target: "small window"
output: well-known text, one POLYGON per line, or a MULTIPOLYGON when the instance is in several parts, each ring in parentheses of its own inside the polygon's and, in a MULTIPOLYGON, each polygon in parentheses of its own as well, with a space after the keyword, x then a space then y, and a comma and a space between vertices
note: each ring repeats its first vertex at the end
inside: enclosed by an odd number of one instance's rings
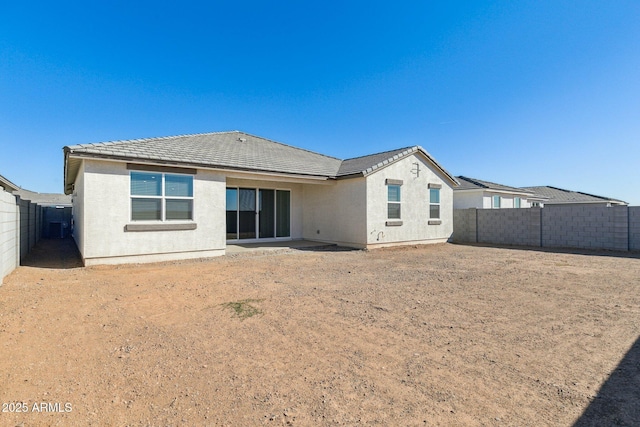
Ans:
POLYGON ((521 208, 521 198, 519 197, 515 197, 514 200, 514 208, 521 208))
POLYGON ((401 185, 387 185, 388 193, 388 219, 401 219, 401 185))
POLYGON ((143 172, 130 172, 131 185, 130 189, 131 197, 131 220, 136 221, 160 221, 183 220, 193 220, 193 176, 143 172))
POLYGON ((430 195, 429 216, 430 219, 440 219, 440 188, 430 188, 429 191, 430 195))
POLYGON ((501 206, 501 197, 499 196, 493 196, 492 199, 492 207, 495 208, 500 208, 501 206))

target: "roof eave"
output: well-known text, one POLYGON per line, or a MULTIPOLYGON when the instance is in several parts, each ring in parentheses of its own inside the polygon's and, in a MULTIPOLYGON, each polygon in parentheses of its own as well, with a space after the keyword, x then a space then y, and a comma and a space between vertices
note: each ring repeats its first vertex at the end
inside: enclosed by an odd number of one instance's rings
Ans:
MULTIPOLYGON (((240 172, 262 174, 270 174, 287 177, 314 180, 326 180, 335 179, 333 175, 313 174, 304 174, 293 172, 286 172, 273 170, 245 168, 222 165, 217 165, 203 164, 188 162, 180 162, 149 158, 139 158, 128 156, 107 155, 94 153, 77 153, 70 150, 65 152, 65 178, 67 175, 67 166, 69 158, 82 159, 89 159, 109 161, 121 163, 131 163, 162 166, 167 166, 190 167, 208 170, 240 172)), ((65 185, 65 189, 71 185, 68 181, 65 185)))
POLYGON ((20 187, 10 181, 4 177, 0 175, 0 187, 2 187, 8 192, 12 192, 18 190, 20 187))

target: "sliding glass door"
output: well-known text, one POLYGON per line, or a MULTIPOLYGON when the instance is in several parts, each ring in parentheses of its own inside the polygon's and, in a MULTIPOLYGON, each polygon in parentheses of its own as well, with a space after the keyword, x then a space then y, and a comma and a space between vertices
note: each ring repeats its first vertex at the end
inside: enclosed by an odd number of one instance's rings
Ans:
POLYGON ((226 218, 227 240, 285 238, 290 236, 290 215, 291 203, 289 190, 237 188, 229 187, 226 190, 226 218))
POLYGON ((260 229, 259 238, 271 238, 275 237, 275 230, 276 226, 275 221, 275 190, 261 189, 259 191, 259 231, 260 229))

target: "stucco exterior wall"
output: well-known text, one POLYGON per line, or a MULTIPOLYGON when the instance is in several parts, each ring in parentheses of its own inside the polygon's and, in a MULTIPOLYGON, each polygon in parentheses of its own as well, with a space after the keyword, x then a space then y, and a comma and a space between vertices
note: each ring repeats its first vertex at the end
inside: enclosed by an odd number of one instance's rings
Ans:
MULTIPOLYGON (((264 189, 289 190, 291 198, 290 202, 291 206, 290 215, 291 213, 291 223, 290 225, 291 239, 302 239, 303 235, 303 228, 302 224, 303 218, 303 195, 302 184, 276 181, 230 178, 226 178, 226 187, 237 187, 255 189, 264 189)), ((227 218, 223 215, 223 221, 227 218)))
POLYGON ((15 196, 5 191, 0 186, 0 285, 4 278, 19 265, 19 210, 17 205, 15 196))
MULTIPOLYGON (((176 221, 166 222, 162 224, 195 223, 198 228, 191 230, 154 231, 126 231, 126 226, 133 223, 131 219, 130 172, 123 163, 93 160, 84 160, 84 181, 80 190, 76 184, 75 206, 79 206, 82 213, 76 216, 77 234, 81 236, 78 245, 86 265, 131 262, 148 262, 214 256, 224 254, 226 244, 225 235, 225 176, 200 169, 194 177, 193 187, 194 201, 194 221, 176 221)), ((134 222, 139 225, 146 222, 134 222)))
POLYGON ((84 249, 84 232, 85 228, 84 215, 84 162, 83 162, 79 169, 78 175, 74 184, 74 190, 72 196, 72 235, 75 241, 80 254, 84 257, 85 250, 84 249))
POLYGON ((484 203, 483 199, 483 195, 481 191, 454 191, 454 209, 480 208, 484 203))
POLYGON ((421 155, 414 154, 389 165, 366 177, 367 211, 367 244, 371 247, 388 245, 392 244, 440 242, 447 241, 453 234, 453 189, 449 181, 434 171, 421 155), (387 221, 395 221, 387 218, 388 191, 386 183, 387 179, 402 180, 401 191, 401 219, 402 225, 387 225, 387 221), (440 194, 440 224, 429 224, 429 184, 441 185, 440 194), (419 174, 415 174, 416 162, 419 166, 419 174))
POLYGON ((477 191, 454 191, 454 209, 467 209, 471 208, 486 209, 492 209, 492 197, 495 195, 501 197, 501 208, 515 208, 515 197, 520 197, 521 201, 521 208, 531 208, 531 203, 526 197, 512 195, 484 190, 479 190, 477 191))
POLYGON ((366 187, 366 178, 354 178, 335 181, 327 185, 303 185, 303 235, 304 239, 320 241, 355 247, 366 247, 367 242, 366 215, 367 210, 366 187))

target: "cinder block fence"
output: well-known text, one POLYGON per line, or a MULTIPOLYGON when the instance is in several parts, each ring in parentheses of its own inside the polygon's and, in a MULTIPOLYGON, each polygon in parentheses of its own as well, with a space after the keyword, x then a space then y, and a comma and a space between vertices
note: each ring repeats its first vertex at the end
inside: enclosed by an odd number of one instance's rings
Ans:
POLYGON ((593 206, 551 206, 543 208, 517 209, 454 209, 454 229, 452 241, 462 243, 482 243, 527 246, 546 247, 559 247, 589 249, 604 249, 620 251, 640 251, 640 207, 618 206, 611 207, 593 206))
POLYGON ((24 200, 0 188, 0 285, 6 275, 15 269, 40 239, 41 235, 43 214, 43 207, 28 200, 24 200))

